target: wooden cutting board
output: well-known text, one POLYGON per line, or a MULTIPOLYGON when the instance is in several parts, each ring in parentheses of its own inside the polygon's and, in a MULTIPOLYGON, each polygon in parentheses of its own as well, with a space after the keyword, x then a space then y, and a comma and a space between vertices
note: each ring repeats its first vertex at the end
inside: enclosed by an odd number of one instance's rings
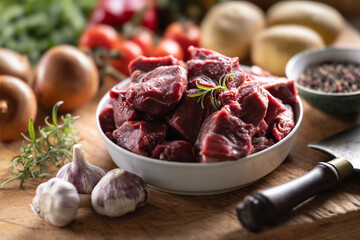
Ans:
MULTIPOLYGON (((325 154, 306 148, 307 144, 316 141, 360 122, 359 116, 347 117, 335 117, 324 114, 304 103, 304 119, 291 152, 282 165, 270 174, 253 184, 245 188, 233 192, 209 196, 183 196, 165 193, 151 189, 151 196, 148 204, 137 211, 118 218, 111 218, 98 215, 90 208, 80 209, 76 218, 70 225, 60 228, 49 225, 42 219, 34 216, 29 206, 35 194, 36 187, 43 181, 33 179, 22 189, 17 188, 18 182, 9 183, 5 188, 0 190, 0 239, 68 239, 72 238, 89 239, 212 239, 355 239, 360 237, 360 176, 354 176, 333 192, 321 194, 292 212, 288 216, 282 223, 259 234, 253 234, 246 231, 238 222, 235 211, 235 207, 246 195, 251 194, 261 189, 281 184, 304 174, 313 168, 318 161, 327 161, 332 158, 325 154)), ((88 161, 101 167, 107 171, 115 167, 97 130, 95 122, 95 112, 98 102, 108 89, 115 83, 108 81, 102 88, 96 98, 72 114, 79 115, 80 119, 75 122, 75 126, 79 129, 86 157, 88 161)), ((0 143, 0 183, 11 177, 8 168, 10 159, 19 152, 21 140, 5 143, 0 143)), ((338 40, 336 46, 360 48, 360 34, 348 25, 338 40)), ((40 109, 36 123, 41 125, 45 116, 51 113, 40 109)), ((51 169, 52 174, 56 173, 57 169, 51 169)))

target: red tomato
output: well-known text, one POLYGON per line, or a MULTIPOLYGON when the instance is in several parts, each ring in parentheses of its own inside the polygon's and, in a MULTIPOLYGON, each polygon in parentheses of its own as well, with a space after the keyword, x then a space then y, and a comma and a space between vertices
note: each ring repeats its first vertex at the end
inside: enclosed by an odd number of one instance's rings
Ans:
POLYGON ((111 49, 115 42, 119 41, 119 36, 116 30, 112 27, 107 25, 100 24, 98 25, 94 25, 85 30, 82 34, 79 39, 79 43, 78 44, 80 48, 86 48, 91 50, 95 48, 96 47, 103 47, 107 49, 111 49))
POLYGON ((153 47, 153 37, 151 32, 146 30, 141 30, 130 39, 133 42, 139 45, 141 48, 143 52, 143 55, 148 56, 150 56, 151 50, 153 47))
POLYGON ((192 46, 197 47, 199 46, 200 36, 200 31, 199 27, 191 22, 187 21, 188 22, 174 22, 167 27, 165 31, 164 36, 166 38, 172 39, 179 43, 182 49, 186 60, 190 59, 191 57, 190 53, 187 51, 188 47, 192 45, 192 46))
POLYGON ((143 53, 141 48, 135 43, 127 40, 122 40, 124 41, 119 41, 113 46, 112 50, 117 51, 121 54, 118 58, 109 59, 109 63, 118 71, 127 76, 131 76, 128 67, 129 63, 134 59, 143 53))
POLYGON ((144 14, 142 22, 140 22, 142 26, 149 28, 151 30, 155 31, 157 27, 157 17, 154 0, 100 0, 98 6, 95 8, 90 17, 90 23, 93 24, 100 24, 98 23, 107 24, 113 26, 120 26, 129 21, 133 16, 135 14, 142 10, 144 6, 147 6, 147 10, 144 14))
POLYGON ((158 45, 154 46, 152 50, 150 52, 150 56, 157 57, 161 57, 171 55, 176 58, 180 60, 184 59, 183 58, 183 54, 181 46, 175 41, 170 39, 163 38, 159 43, 158 45))

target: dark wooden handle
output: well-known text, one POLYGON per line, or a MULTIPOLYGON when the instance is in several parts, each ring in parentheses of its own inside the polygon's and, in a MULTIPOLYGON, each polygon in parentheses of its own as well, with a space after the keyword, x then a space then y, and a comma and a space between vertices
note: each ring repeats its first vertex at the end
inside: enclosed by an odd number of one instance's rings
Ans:
POLYGON ((309 198, 322 191, 333 189, 339 184, 339 177, 335 167, 328 163, 319 162, 314 169, 305 175, 287 183, 261 191, 251 196, 245 197, 244 201, 237 206, 237 214, 240 222, 246 229, 252 232, 257 232, 261 231, 264 225, 269 225, 275 222, 296 206, 309 198))

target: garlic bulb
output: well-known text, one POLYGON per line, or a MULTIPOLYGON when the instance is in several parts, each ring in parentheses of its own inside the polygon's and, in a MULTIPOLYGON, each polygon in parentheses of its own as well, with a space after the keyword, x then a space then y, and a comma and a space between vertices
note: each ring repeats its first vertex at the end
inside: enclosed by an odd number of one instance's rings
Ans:
POLYGON ((64 180, 69 182, 73 184, 79 193, 86 194, 90 194, 95 186, 99 181, 105 174, 104 170, 97 166, 93 165, 86 161, 82 148, 82 144, 75 144, 73 147, 73 161, 63 166, 57 173, 56 177, 64 180))
POLYGON ((110 171, 102 178, 93 190, 91 195, 91 199, 92 205, 96 212, 100 214, 112 217, 120 216, 133 211, 142 206, 148 201, 149 193, 148 187, 145 183, 141 178, 134 174, 118 168, 110 171))
POLYGON ((48 222, 56 226, 64 226, 73 220, 77 213, 79 207, 80 199, 78 194, 74 186, 70 183, 57 178, 53 178, 48 181, 39 185, 36 190, 36 195, 33 200, 32 204, 30 206, 34 212, 36 214, 43 218, 48 222))

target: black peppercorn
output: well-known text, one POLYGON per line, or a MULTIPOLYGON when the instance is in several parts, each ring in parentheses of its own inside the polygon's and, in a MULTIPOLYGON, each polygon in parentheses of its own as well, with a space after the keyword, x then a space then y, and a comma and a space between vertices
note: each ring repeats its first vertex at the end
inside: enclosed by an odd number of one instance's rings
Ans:
POLYGON ((340 62, 325 62, 320 64, 314 65, 307 68, 303 71, 298 80, 298 83, 301 85, 315 90, 333 93, 345 93, 352 92, 360 90, 360 63, 340 62))

